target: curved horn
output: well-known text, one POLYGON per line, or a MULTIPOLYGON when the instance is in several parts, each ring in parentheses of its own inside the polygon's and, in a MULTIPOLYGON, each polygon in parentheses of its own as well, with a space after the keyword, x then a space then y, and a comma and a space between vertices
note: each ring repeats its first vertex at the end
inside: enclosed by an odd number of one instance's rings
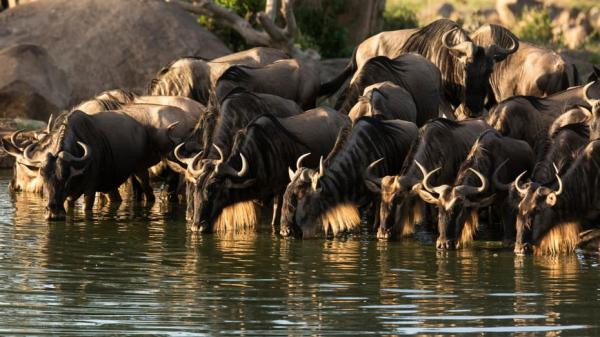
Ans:
POLYGON ((196 165, 197 159, 201 156, 202 152, 201 150, 200 152, 193 157, 187 165, 187 170, 192 176, 197 177, 201 174, 202 170, 200 169, 196 169, 196 165))
POLYGON ((423 186, 428 192, 433 193, 441 194, 443 190, 445 190, 448 186, 449 185, 431 186, 429 183, 429 178, 438 171, 442 169, 439 167, 430 172, 427 171, 419 162, 415 160, 415 162, 423 174, 424 177, 422 181, 423 185, 423 186))
POLYGON ((472 168, 467 169, 474 173, 478 177, 481 182, 481 186, 477 187, 476 187, 465 185, 457 186, 459 187, 456 188, 461 190, 463 195, 467 196, 484 192, 487 188, 488 184, 487 178, 477 170, 472 168))
POLYGON ((302 166, 302 161, 311 154, 310 152, 302 155, 297 159, 296 166, 296 170, 300 169, 302 166))
POLYGON ((384 160, 384 158, 380 158, 369 165, 365 171, 365 179, 375 184, 379 187, 381 187, 382 182, 382 178, 375 176, 372 171, 378 164, 384 160))
POLYGON ((323 156, 320 157, 319 166, 319 177, 322 177, 324 174, 324 169, 323 156))
POLYGON ((70 153, 66 151, 61 151, 57 156, 63 160, 70 162, 83 162, 88 160, 91 154, 91 151, 88 145, 82 142, 78 141, 77 140, 77 144, 83 148, 84 152, 84 154, 80 157, 76 157, 74 156, 70 153))
POLYGON ((217 165, 219 163, 222 163, 224 161, 224 157, 223 152, 219 146, 213 143, 213 147, 215 148, 218 153, 220 157, 217 161, 217 165))
POLYGON ((502 183, 499 178, 498 174, 501 168, 507 163, 509 159, 507 159, 501 163, 494 171, 492 177, 492 181, 496 189, 504 191, 508 190, 510 187, 510 183, 502 183))
POLYGON ((557 174, 555 175, 558 183, 558 190, 553 193, 557 196, 560 195, 563 191, 563 186, 562 181, 559 175, 557 174))
POLYGON ((32 143, 25 148, 23 152, 23 158, 27 163, 28 165, 32 166, 41 167, 42 162, 32 159, 31 155, 31 151, 35 143, 32 143))
POLYGON ((50 133, 53 127, 54 122, 54 118, 53 114, 50 114, 47 125, 46 129, 46 133, 50 133))
POLYGON ((237 172, 237 176, 240 177, 242 177, 246 175, 248 171, 248 164, 246 159, 244 155, 240 152, 240 155, 242 163, 242 168, 237 172))
POLYGON ((12 133, 10 137, 10 140, 13 146, 22 151, 24 149, 17 144, 17 139, 20 134, 25 130, 23 128, 12 133))
POLYGON ((592 105, 592 109, 600 100, 592 98, 588 95, 589 88, 594 84, 596 83, 596 81, 592 81, 584 86, 583 90, 583 94, 584 98, 588 104, 592 105))
POLYGON ((203 150, 198 153, 193 157, 184 157, 180 152, 181 148, 185 145, 185 142, 183 142, 177 146, 174 150, 173 152, 176 159, 182 163, 183 163, 189 166, 190 165, 194 162, 197 157, 203 153, 203 150))
POLYGON ((521 196, 523 196, 525 195, 527 191, 525 188, 521 187, 520 180, 527 172, 528 171, 523 171, 516 179, 514 182, 515 187, 521 196))
POLYGON ((443 44, 446 48, 451 49, 455 47, 455 45, 453 44, 449 44, 448 39, 452 34, 454 31, 458 30, 458 27, 456 27, 444 33, 441 38, 443 44))
POLYGON ((310 152, 302 155, 297 159, 296 166, 296 171, 292 170, 289 166, 288 168, 290 180, 293 180, 294 177, 298 171, 302 166, 302 161, 311 154, 310 152))
POLYGON ((517 39, 513 36, 510 36, 511 42, 511 46, 507 49, 499 45, 495 44, 494 44, 487 48, 487 49, 491 55, 489 56, 494 57, 495 61, 500 61, 504 59, 509 55, 517 51, 519 47, 519 43, 517 39))

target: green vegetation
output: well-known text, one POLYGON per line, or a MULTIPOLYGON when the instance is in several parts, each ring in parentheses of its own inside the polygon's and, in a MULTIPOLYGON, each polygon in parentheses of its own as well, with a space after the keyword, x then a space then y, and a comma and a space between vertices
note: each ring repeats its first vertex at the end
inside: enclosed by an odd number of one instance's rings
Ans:
POLYGON ((416 13, 413 6, 409 6, 402 2, 396 2, 388 0, 384 14, 384 31, 412 28, 419 27, 419 22, 416 13), (393 2, 393 6, 389 4, 393 2))
POLYGON ((516 27, 513 28, 513 31, 520 39, 540 45, 544 45, 552 47, 558 47, 561 45, 561 41, 555 41, 553 35, 553 23, 551 19, 549 11, 546 9, 528 9, 525 10, 516 27))
MULTIPOLYGON (((323 2, 319 9, 308 6, 296 6, 295 15, 299 30, 299 35, 296 42, 302 49, 312 48, 318 51, 321 56, 325 58, 349 56, 353 48, 347 44, 347 33, 345 28, 340 26, 336 21, 338 16, 348 9, 344 5, 344 0, 329 0, 323 2)), ((216 0, 215 2, 233 11, 250 22, 256 28, 260 27, 256 15, 265 8, 265 0, 216 0)), ((205 16, 200 16, 198 22, 214 33, 234 51, 244 50, 250 48, 239 34, 231 28, 224 26, 205 16)))
POLYGON ((348 9, 344 0, 330 0, 328 1, 323 1, 321 8, 315 8, 308 6, 299 6, 295 8, 295 14, 299 29, 299 34, 297 42, 302 49, 311 48, 317 50, 323 58, 328 58, 350 56, 352 52, 352 47, 347 44, 347 32, 345 28, 340 26, 337 21, 338 16, 342 14, 348 9))

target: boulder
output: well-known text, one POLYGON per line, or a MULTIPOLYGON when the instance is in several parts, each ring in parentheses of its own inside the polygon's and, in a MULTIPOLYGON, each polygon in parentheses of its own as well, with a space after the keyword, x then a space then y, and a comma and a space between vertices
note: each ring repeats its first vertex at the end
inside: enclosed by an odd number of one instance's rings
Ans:
POLYGON ((57 67, 52 57, 41 47, 29 44, 22 44, 0 50, 0 107, 1 117, 6 118, 25 116, 29 118, 46 120, 49 115, 67 106, 70 98, 70 90, 65 73, 57 67))
MULTIPOLYGON (((26 44, 39 46, 47 52, 57 68, 64 72, 68 82, 61 86, 70 89, 69 101, 65 103, 57 99, 57 109, 67 108, 102 91, 115 88, 142 91, 150 80, 160 68, 176 58, 193 55, 209 59, 225 55, 230 52, 222 42, 196 22, 196 18, 174 5, 161 0, 44 0, 17 6, 0 13, 0 49, 26 44)), ((46 92, 38 92, 38 96, 47 97, 55 94, 46 92)), ((36 75, 39 68, 31 72, 36 75)), ((48 119, 46 114, 41 119, 48 119)))

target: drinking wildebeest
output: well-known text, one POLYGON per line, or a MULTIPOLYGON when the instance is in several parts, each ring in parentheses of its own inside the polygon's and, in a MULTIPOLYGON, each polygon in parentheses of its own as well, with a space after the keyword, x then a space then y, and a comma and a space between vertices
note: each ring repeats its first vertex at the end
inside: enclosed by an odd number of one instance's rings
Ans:
POLYGON ((364 209, 374 218, 368 221, 375 220, 377 205, 375 193, 368 189, 378 189, 377 184, 371 182, 370 175, 383 176, 399 171, 406 155, 417 136, 418 130, 414 123, 400 120, 391 120, 383 121, 376 118, 364 117, 357 121, 352 129, 339 137, 335 148, 325 161, 321 161, 318 170, 302 167, 300 159, 296 166, 296 171, 290 171, 290 183, 286 189, 283 202, 280 232, 282 236, 294 235, 306 238, 321 234, 325 236, 356 231, 360 223, 360 209, 364 209), (369 167, 373 161, 377 162, 369 167))
POLYGON ((431 183, 438 185, 452 183, 462 163, 465 159, 478 136, 489 127, 482 119, 474 119, 457 122, 442 118, 437 118, 424 125, 419 131, 418 139, 413 145, 398 175, 385 176, 378 182, 381 193, 379 220, 380 229, 377 237, 384 238, 390 238, 399 235, 407 235, 413 232, 415 223, 421 223, 423 205, 416 191, 424 178, 423 172, 419 166, 430 169, 442 167, 431 183))
POLYGON ((338 131, 343 127, 348 127, 351 122, 347 116, 327 108, 317 108, 298 115, 285 118, 277 118, 271 115, 264 115, 257 118, 239 133, 228 158, 221 156, 214 165, 214 170, 205 176, 201 189, 196 189, 195 200, 201 200, 200 207, 195 209, 193 227, 202 232, 235 230, 240 227, 254 227, 258 219, 258 208, 254 202, 274 198, 273 226, 278 223, 282 195, 288 182, 287 168, 294 165, 298 157, 310 151, 311 155, 306 161, 315 166, 319 157, 328 154, 335 143, 338 131))
POLYGON ((424 201, 437 206, 438 212, 438 237, 436 245, 438 249, 449 249, 465 247, 471 243, 479 227, 479 209, 492 205, 500 215, 503 227, 503 240, 506 245, 514 242, 516 214, 510 204, 506 201, 508 186, 523 170, 531 170, 534 162, 534 155, 532 150, 526 142, 502 136, 494 129, 484 131, 473 145, 466 159, 461 165, 455 180, 452 184, 430 185, 428 181, 439 171, 441 167, 429 172, 423 171, 424 177, 422 187, 418 189, 418 193, 424 201))

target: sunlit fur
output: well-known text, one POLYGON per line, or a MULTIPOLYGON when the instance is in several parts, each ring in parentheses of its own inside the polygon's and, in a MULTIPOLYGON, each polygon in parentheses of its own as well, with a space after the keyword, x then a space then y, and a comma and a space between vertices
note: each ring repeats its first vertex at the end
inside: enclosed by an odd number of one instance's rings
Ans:
POLYGON ((582 229, 580 224, 576 222, 567 222, 553 227, 543 238, 537 246, 535 246, 535 253, 539 255, 557 255, 563 253, 569 253, 575 250, 579 241, 579 234, 582 229))
POLYGON ((474 239, 476 233, 479 227, 479 215, 477 209, 471 209, 470 213, 465 221, 465 223, 462 231, 461 236, 459 241, 460 247, 466 247, 471 245, 474 239))
POLYGON ((244 202, 239 202, 224 208, 221 212, 214 224, 214 232, 218 233, 229 232, 241 232, 252 231, 257 227, 260 220, 260 213, 261 209, 257 202, 251 201, 242 201, 244 202))
POLYGON ((423 209, 425 205, 421 199, 418 199, 413 202, 405 202, 402 207, 401 214, 402 214, 400 222, 402 225, 402 229, 401 236, 404 237, 412 235, 415 231, 415 224, 421 224, 424 218, 423 215, 423 209))
POLYGON ((360 225, 360 213, 357 206, 354 204, 347 203, 343 204, 339 204, 329 210, 320 217, 320 226, 316 224, 310 228, 303 228, 303 237, 315 237, 320 232, 324 233, 326 237, 330 235, 336 236, 340 233, 350 232, 354 232, 358 230, 360 225))

